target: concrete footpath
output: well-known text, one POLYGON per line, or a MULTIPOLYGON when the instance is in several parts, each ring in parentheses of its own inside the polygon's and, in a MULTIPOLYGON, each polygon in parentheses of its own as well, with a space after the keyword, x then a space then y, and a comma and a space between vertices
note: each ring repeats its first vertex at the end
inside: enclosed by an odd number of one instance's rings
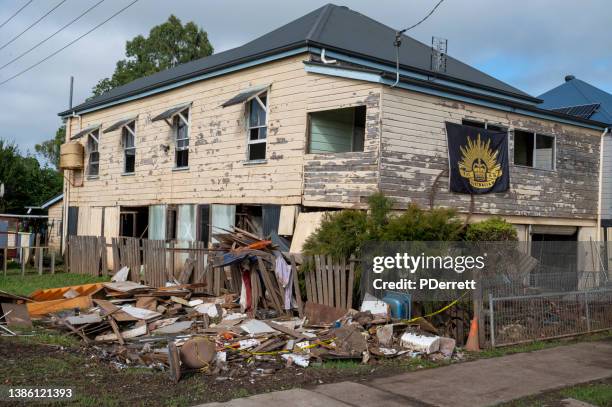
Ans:
POLYGON ((450 366, 413 372, 382 378, 374 377, 366 382, 343 382, 317 386, 307 389, 295 389, 258 395, 222 403, 210 403, 202 406, 254 407, 293 406, 301 407, 312 406, 374 406, 378 407, 421 406, 488 406, 554 389, 605 378, 612 376, 612 339, 557 347, 539 351, 455 364, 450 366))

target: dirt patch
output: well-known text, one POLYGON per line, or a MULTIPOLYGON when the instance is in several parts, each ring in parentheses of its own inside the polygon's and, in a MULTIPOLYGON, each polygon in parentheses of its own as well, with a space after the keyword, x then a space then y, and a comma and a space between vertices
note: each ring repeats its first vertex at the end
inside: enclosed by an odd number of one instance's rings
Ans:
MULTIPOLYGON (((254 394, 299 387, 307 387, 325 383, 349 380, 366 380, 372 375, 380 376, 394 374, 428 366, 433 362, 413 360, 397 361, 375 365, 363 365, 353 361, 329 362, 319 367, 301 368, 283 366, 278 370, 264 360, 254 361, 242 368, 213 375, 199 372, 188 374, 175 386, 164 372, 140 368, 117 369, 109 362, 91 357, 91 351, 85 348, 25 343, 13 338, 0 338, 0 374, 2 385, 12 387, 27 386, 44 388, 63 387, 73 387, 75 396, 71 403, 46 403, 55 406, 67 405, 142 406, 185 406, 214 401, 225 401, 254 394)), ((19 405, 0 401, 0 405, 19 405)))

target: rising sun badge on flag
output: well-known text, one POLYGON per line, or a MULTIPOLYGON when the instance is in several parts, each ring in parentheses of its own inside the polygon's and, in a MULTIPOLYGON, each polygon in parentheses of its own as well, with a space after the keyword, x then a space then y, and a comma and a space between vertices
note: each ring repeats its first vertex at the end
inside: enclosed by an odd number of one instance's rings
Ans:
POLYGON ((497 162, 498 152, 490 148, 490 140, 483 142, 479 133, 475 141, 467 136, 467 145, 459 148, 462 154, 461 160, 458 164, 460 175, 468 180, 469 184, 474 188, 481 189, 486 189, 491 188, 502 174, 502 166, 497 162))

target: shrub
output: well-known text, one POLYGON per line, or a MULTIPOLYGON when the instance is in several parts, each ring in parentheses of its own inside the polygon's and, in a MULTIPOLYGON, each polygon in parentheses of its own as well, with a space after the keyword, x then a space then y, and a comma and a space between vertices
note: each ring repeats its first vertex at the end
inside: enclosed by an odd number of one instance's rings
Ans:
POLYGON ((494 217, 481 222, 468 225, 465 235, 465 241, 518 241, 517 231, 512 224, 499 217, 494 217))
POLYGON ((321 254, 330 255, 336 258, 348 257, 352 254, 357 252, 367 235, 368 216, 365 211, 353 210, 344 210, 325 214, 320 227, 308 237, 303 247, 304 254, 321 254))
POLYGON ((390 241, 452 241, 459 240, 462 227, 462 222, 456 217, 456 213, 453 209, 437 208, 426 211, 413 204, 408 207, 401 215, 390 218, 380 237, 381 240, 390 241))

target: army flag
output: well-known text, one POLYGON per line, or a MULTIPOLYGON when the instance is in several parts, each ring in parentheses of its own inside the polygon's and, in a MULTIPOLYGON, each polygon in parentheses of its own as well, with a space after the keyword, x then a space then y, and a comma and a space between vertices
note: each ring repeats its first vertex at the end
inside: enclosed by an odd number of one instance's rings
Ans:
POLYGON ((471 194, 481 194, 503 192, 509 190, 508 136, 506 131, 496 131, 446 122, 449 165, 450 191, 471 194))

